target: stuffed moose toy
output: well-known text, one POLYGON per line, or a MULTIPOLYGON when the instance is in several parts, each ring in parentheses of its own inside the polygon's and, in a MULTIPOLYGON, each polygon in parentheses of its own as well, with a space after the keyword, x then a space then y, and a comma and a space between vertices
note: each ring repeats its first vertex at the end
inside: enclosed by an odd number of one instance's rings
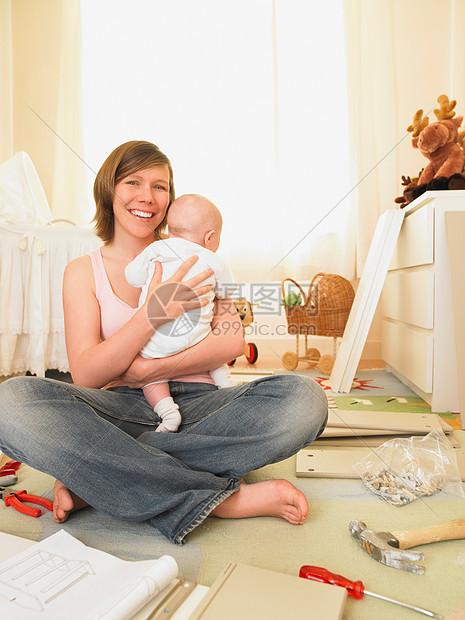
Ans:
POLYGON ((423 117, 423 110, 419 110, 415 113, 412 124, 406 130, 412 133, 412 145, 420 151, 429 161, 428 165, 420 172, 418 178, 402 177, 403 184, 405 188, 403 196, 396 198, 395 202, 404 206, 429 189, 465 189, 465 178, 463 174, 465 165, 465 152, 459 142, 463 138, 463 134, 458 132, 463 119, 462 115, 454 118, 456 101, 450 101, 446 95, 441 95, 437 100, 440 105, 439 109, 433 110, 438 120, 430 125, 428 117, 423 117))

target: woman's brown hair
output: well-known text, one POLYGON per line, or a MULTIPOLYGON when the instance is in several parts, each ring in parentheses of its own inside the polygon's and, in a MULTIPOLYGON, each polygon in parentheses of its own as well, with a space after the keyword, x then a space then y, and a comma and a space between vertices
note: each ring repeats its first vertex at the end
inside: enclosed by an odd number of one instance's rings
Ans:
MULTIPOLYGON (((95 179, 93 192, 96 205, 96 210, 94 218, 96 235, 106 244, 112 240, 114 233, 114 222, 113 203, 115 186, 120 180, 136 172, 156 166, 167 166, 169 171, 169 207, 175 198, 172 166, 167 156, 155 145, 149 142, 135 140, 120 145, 110 154, 101 167, 95 179)), ((159 238, 166 226, 166 215, 154 232, 155 237, 159 238)))

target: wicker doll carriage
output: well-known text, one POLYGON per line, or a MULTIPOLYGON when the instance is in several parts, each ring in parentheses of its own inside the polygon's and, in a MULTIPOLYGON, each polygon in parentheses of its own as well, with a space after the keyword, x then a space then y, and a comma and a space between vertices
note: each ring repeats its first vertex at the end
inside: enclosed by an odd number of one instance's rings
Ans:
POLYGON ((337 348, 337 338, 342 337, 355 296, 353 288, 349 281, 339 275, 319 273, 311 280, 307 295, 297 282, 291 278, 287 278, 282 281, 282 293, 288 327, 288 333, 296 336, 296 352, 286 352, 282 357, 282 365, 288 370, 295 370, 299 361, 305 361, 313 366, 317 366, 325 374, 330 374, 334 365, 337 348), (334 355, 323 355, 315 348, 308 348, 308 335, 333 337, 334 344, 333 351, 334 355), (287 305, 286 282, 290 282, 299 290, 302 301, 301 305, 287 305), (299 356, 299 335, 305 336, 305 350, 303 356, 299 356))

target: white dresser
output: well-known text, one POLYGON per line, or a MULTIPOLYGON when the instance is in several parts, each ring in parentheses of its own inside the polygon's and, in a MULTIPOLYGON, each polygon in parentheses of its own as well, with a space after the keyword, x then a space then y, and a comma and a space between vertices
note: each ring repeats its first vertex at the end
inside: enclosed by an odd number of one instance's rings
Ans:
POLYGON ((435 412, 459 412, 459 400, 456 353, 449 269, 449 258, 444 213, 448 211, 465 211, 465 190, 455 191, 437 191, 425 193, 407 207, 404 221, 383 290, 382 299, 383 328, 382 339, 382 355, 388 369, 427 402, 435 412))

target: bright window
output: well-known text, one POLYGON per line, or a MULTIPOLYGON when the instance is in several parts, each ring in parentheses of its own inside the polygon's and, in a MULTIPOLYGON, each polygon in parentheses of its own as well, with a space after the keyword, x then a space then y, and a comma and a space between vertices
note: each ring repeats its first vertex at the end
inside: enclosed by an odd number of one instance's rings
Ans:
MULTIPOLYGON (((167 1, 148 0, 81 0, 83 44, 83 129, 86 160, 95 173, 111 150, 126 140, 143 139, 156 143, 173 162, 177 195, 193 192, 204 194, 215 202, 224 215, 224 226, 220 253, 228 260, 240 279, 278 280, 287 275, 309 278, 317 270, 336 271, 351 278, 353 271, 352 209, 348 199, 339 202, 350 191, 345 54, 342 0, 315 1, 311 0, 175 0, 167 1)), ((89 194, 94 179, 89 177, 89 194)))

